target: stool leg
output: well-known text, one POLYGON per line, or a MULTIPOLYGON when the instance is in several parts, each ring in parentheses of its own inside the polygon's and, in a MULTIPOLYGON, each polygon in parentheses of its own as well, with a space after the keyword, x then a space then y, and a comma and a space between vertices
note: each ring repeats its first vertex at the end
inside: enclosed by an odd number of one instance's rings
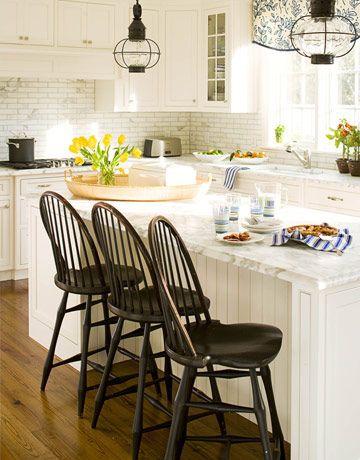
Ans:
POLYGON ((273 391, 271 376, 271 372, 269 366, 266 366, 260 369, 261 376, 263 381, 266 393, 269 406, 272 426, 273 435, 276 447, 280 452, 279 460, 285 460, 285 456, 284 437, 282 431, 281 426, 278 415, 274 396, 273 391))
MULTIPOLYGON (((165 354, 165 364, 164 369, 165 379, 165 383, 167 399, 170 402, 172 402, 173 396, 173 386, 172 369, 172 365, 171 360, 167 354, 165 354)), ((164 344, 165 344, 167 335, 165 326, 162 327, 164 344)))
POLYGON ((167 399, 170 402, 172 402, 173 396, 173 388, 172 369, 172 365, 171 360, 169 356, 165 355, 165 366, 164 370, 165 376, 165 383, 167 399))
POLYGON ((104 320, 108 322, 105 325, 105 344, 107 355, 109 352, 111 340, 111 333, 110 324, 108 323, 109 319, 109 312, 107 302, 107 295, 103 295, 102 298, 102 303, 104 320))
POLYGON ((146 323, 144 327, 144 332, 143 345, 140 357, 139 364, 139 375, 137 389, 137 395, 135 412, 133 424, 133 454, 132 456, 133 460, 137 460, 139 455, 140 446, 142 434, 143 422, 143 409, 144 395, 146 375, 148 366, 148 362, 150 345, 150 323, 146 323))
POLYGON ((263 450, 264 456, 264 460, 273 460, 270 442, 267 428, 266 419, 266 415, 264 406, 261 394, 257 376, 256 369, 250 369, 250 377, 251 381, 255 413, 260 433, 261 442, 263 450))
POLYGON ((52 369, 56 346, 61 327, 64 317, 66 313, 66 308, 69 292, 64 292, 62 299, 57 312, 57 315, 51 342, 44 365, 41 386, 41 391, 44 391, 51 371, 52 369))
POLYGON ((178 391, 175 399, 173 416, 164 460, 175 460, 180 459, 184 442, 184 424, 186 424, 186 404, 190 397, 195 377, 195 371, 189 367, 185 367, 178 391))
POLYGON ((161 396, 161 387, 159 381, 159 377, 157 364, 155 358, 153 357, 153 353, 151 345, 149 340, 149 369, 152 376, 152 378, 155 382, 155 386, 156 392, 158 396, 161 396))
POLYGON ((82 344, 81 359, 80 376, 78 388, 78 416, 82 417, 84 409, 87 387, 87 360, 88 356, 89 342, 91 326, 91 308, 92 296, 87 296, 86 306, 83 327, 83 342, 82 344))
MULTIPOLYGON (((221 398, 217 383, 215 377, 209 377, 213 400, 217 402, 221 402, 221 398)), ((216 416, 220 430, 220 431, 222 435, 226 435, 226 429, 225 418, 223 413, 216 413, 216 416)), ((213 365, 208 365, 207 368, 209 372, 214 372, 214 370, 213 365)))
POLYGON ((92 422, 92 428, 96 428, 97 422, 102 408, 105 400, 106 389, 114 358, 121 338, 124 321, 121 317, 118 322, 116 327, 115 332, 112 338, 108 355, 106 363, 102 377, 101 382, 96 395, 94 412, 92 422))

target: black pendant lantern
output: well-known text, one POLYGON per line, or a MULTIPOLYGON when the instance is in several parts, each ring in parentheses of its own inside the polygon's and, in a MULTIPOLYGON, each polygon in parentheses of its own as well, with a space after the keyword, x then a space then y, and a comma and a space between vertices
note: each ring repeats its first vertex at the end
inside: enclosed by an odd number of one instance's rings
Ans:
POLYGON ((145 69, 149 69, 155 66, 158 62, 160 58, 160 49, 156 42, 146 38, 146 28, 141 19, 142 9, 138 0, 136 0, 136 3, 133 8, 134 17, 132 22, 129 27, 128 39, 124 39, 117 43, 113 52, 115 60, 120 67, 128 69, 130 73, 144 73, 145 69))
POLYGON ((311 0, 310 14, 299 18, 294 24, 291 31, 290 36, 293 47, 300 54, 311 59, 311 64, 334 64, 334 58, 342 57, 347 54, 353 49, 357 37, 357 33, 354 24, 346 17, 335 14, 335 0, 311 0))

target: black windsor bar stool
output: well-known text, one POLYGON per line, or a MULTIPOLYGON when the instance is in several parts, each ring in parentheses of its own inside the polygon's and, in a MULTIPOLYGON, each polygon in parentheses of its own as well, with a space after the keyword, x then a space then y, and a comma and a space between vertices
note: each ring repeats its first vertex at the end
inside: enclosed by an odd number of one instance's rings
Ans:
POLYGON ((155 217, 149 225, 149 242, 154 265, 158 279, 167 334, 165 348, 171 359, 185 367, 175 402, 174 414, 165 459, 170 460, 180 459, 185 440, 228 443, 228 456, 231 444, 246 442, 261 442, 265 460, 285 460, 284 440, 276 409, 271 380, 269 365, 280 351, 282 340, 282 332, 277 328, 269 325, 255 324, 222 324, 211 319, 210 314, 205 305, 204 295, 194 266, 186 246, 177 231, 165 217, 155 217), (254 413, 257 419, 260 434, 260 438, 247 438, 224 434, 220 436, 187 436, 187 415, 190 408, 212 410, 222 414, 227 412, 254 413), (191 402, 191 392, 196 377, 210 377, 230 379, 250 377, 252 389, 254 407, 246 407, 223 403, 216 400, 209 402, 191 402), (195 321, 185 312, 183 324, 178 307, 178 290, 174 290, 175 285, 184 290, 195 293, 191 307, 195 321), (270 411, 275 449, 273 454, 267 429, 265 409, 258 381, 259 374, 264 384, 270 411), (214 371, 212 365, 219 365, 225 368, 214 371))
MULTIPOLYGON (((50 240, 56 267, 55 283, 58 288, 64 291, 57 315, 51 342, 44 366, 41 388, 44 392, 50 373, 53 368, 81 360, 78 390, 78 411, 79 417, 83 414, 86 392, 90 390, 97 389, 99 385, 87 387, 87 365, 102 373, 104 367, 90 360, 89 357, 102 351, 109 352, 111 337, 110 325, 117 323, 117 317, 110 318, 107 303, 107 298, 110 291, 108 276, 105 265, 101 264, 95 244, 87 227, 79 214, 66 199, 57 193, 49 191, 43 194, 40 199, 40 212, 43 223, 50 240), (64 317, 67 313, 85 310, 83 326, 83 339, 81 353, 54 363, 55 350, 64 317), (95 350, 89 351, 89 342, 91 328, 104 327, 105 337, 105 345, 95 350), (68 294, 78 294, 86 297, 86 301, 67 309, 68 294), (104 319, 99 321, 92 323, 92 306, 102 303, 104 319), (98 300, 93 300, 93 296, 101 296, 98 300)), ((128 274, 128 283, 132 285, 141 278, 141 274, 133 271, 128 274)), ((131 336, 141 335, 141 331, 134 331, 131 336)), ((157 377, 157 370, 153 369, 154 377, 157 377)), ((125 268, 119 267, 120 272, 125 268)), ((119 381, 125 380, 122 376, 119 381)), ((124 354, 128 351, 124 349, 124 354)))
MULTIPOLYGON (((171 420, 149 427, 143 428, 143 404, 145 399, 171 418, 173 413, 159 401, 145 392, 145 388, 150 386, 157 382, 165 381, 168 402, 172 400, 172 384, 174 379, 178 381, 172 374, 171 361, 164 351, 153 354, 155 358, 165 357, 165 376, 146 383, 146 375, 151 354, 150 339, 150 333, 156 328, 164 328, 164 320, 160 304, 160 299, 157 280, 150 255, 139 235, 127 219, 115 208, 111 205, 106 203, 98 203, 93 207, 92 216, 93 225, 98 242, 104 257, 109 275, 111 292, 108 302, 110 311, 119 318, 111 343, 107 361, 100 386, 97 392, 92 426, 95 427, 105 400, 126 394, 137 392, 135 412, 133 423, 133 459, 138 459, 142 433, 170 427, 171 420), (116 352, 119 348, 123 327, 125 321, 140 323, 144 329, 143 342, 140 358, 138 380, 137 384, 114 393, 107 395, 107 388, 111 381, 109 377, 116 352), (129 277, 136 267, 141 275, 133 285, 129 286, 129 277), (126 270, 117 270, 121 264, 126 270)), ((191 316, 191 306, 201 302, 196 293, 182 288, 179 292, 179 313, 184 315, 186 310, 191 316)), ((214 398, 220 398, 215 379, 211 376, 210 381, 214 398)), ((218 421, 221 432, 225 434, 225 426, 223 414, 219 414, 218 421)), ((213 411, 190 416, 189 421, 213 414, 213 411)), ((205 309, 209 308, 209 300, 204 297, 201 299, 205 309)), ((196 391, 197 396, 208 401, 210 399, 200 392, 196 391)))

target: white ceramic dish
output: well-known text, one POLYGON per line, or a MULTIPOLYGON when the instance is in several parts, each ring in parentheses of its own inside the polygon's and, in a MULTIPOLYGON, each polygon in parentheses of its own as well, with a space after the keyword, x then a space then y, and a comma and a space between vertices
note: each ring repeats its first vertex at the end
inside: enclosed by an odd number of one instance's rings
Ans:
POLYGON ((268 161, 269 159, 268 157, 260 158, 239 158, 233 157, 232 162, 241 163, 239 164, 255 165, 264 163, 268 161))
POLYGON ((216 235, 216 240, 223 243, 235 245, 242 245, 256 243, 264 240, 264 236, 255 233, 251 233, 249 232, 251 238, 249 240, 243 241, 238 241, 224 240, 224 236, 230 235, 234 233, 235 232, 228 232, 230 233, 220 234, 216 235))
POLYGON ((209 163, 217 163, 229 158, 230 154, 228 153, 221 154, 215 155, 217 154, 212 155, 208 154, 204 154, 199 152, 193 152, 193 154, 198 161, 209 163))
POLYGON ((277 219, 273 219, 271 225, 268 223, 264 222, 260 222, 257 224, 251 224, 246 221, 241 222, 242 227, 246 228, 246 229, 256 233, 264 234, 269 233, 273 233, 277 232, 281 230, 283 225, 282 221, 277 219))

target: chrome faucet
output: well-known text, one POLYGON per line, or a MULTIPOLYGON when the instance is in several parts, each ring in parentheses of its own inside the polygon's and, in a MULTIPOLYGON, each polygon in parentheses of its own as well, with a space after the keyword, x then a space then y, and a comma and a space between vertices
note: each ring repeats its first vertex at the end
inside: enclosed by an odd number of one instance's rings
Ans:
POLYGON ((311 153, 310 149, 306 148, 303 148, 299 146, 295 143, 291 144, 289 144, 286 149, 286 152, 291 153, 296 156, 301 163, 306 169, 310 169, 312 165, 311 164, 311 153))

